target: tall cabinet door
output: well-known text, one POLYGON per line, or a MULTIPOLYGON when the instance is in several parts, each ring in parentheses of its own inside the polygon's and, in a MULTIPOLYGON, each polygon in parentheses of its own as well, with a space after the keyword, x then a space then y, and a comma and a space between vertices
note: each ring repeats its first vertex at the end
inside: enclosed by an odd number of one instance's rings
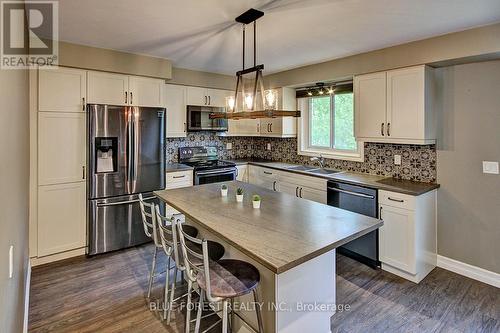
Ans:
POLYGON ((38 72, 38 111, 63 112, 85 112, 86 82, 86 71, 60 67, 56 69, 40 69, 38 72))
POLYGON ((130 105, 129 86, 129 77, 126 75, 102 72, 97 72, 89 71, 87 81, 88 89, 87 88, 89 104, 90 103, 116 105, 130 105))
POLYGON ((387 76, 387 136, 402 139, 425 139, 425 125, 424 121, 425 109, 425 66, 414 67, 388 71, 387 76))
POLYGON ((129 76, 129 95, 130 101, 128 102, 132 105, 146 107, 163 107, 163 91, 164 81, 160 79, 156 79, 143 77, 129 76))
POLYGON ((86 126, 85 113, 49 112, 38 112, 38 185, 58 184, 81 181, 85 179, 86 151, 86 126))
POLYGON ((354 77, 355 119, 355 136, 363 138, 380 138, 385 137, 386 117, 386 72, 356 76, 354 77))
POLYGON ((186 111, 186 87, 178 85, 165 84, 164 87, 165 102, 164 107, 166 107, 166 137, 185 137, 187 134, 186 111))
POLYGON ((84 247, 86 242, 86 190, 85 181, 73 183, 42 186, 38 187, 38 256, 43 256, 84 247))

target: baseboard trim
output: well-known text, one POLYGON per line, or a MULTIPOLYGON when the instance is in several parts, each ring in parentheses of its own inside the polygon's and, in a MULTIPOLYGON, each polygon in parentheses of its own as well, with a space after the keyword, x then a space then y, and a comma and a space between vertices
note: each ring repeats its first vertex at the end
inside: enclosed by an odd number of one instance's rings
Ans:
POLYGON ((68 251, 55 254, 41 257, 38 257, 30 258, 30 260, 32 267, 40 266, 45 264, 75 257, 85 255, 86 251, 85 247, 77 249, 68 251))
POLYGON ((493 286, 499 288, 500 288, 500 274, 481 268, 452 259, 443 256, 437 255, 437 266, 442 268, 473 279, 493 286))
POLYGON ((23 327, 23 333, 27 333, 28 331, 29 308, 30 291, 31 277, 31 263, 28 259, 28 265, 26 281, 25 290, 24 318, 23 327))

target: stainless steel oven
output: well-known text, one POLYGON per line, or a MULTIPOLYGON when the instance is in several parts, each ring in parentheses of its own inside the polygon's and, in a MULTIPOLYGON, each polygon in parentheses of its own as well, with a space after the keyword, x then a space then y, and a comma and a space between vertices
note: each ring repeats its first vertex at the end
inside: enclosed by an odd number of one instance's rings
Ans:
POLYGON ((231 181, 236 180, 237 174, 237 167, 230 167, 228 168, 219 169, 205 170, 195 171, 194 176, 194 185, 199 185, 220 182, 231 181))
POLYGON ((210 119, 210 114, 215 113, 225 113, 225 109, 220 107, 195 106, 189 105, 187 107, 187 130, 191 132, 196 131, 228 131, 228 124, 227 119, 210 119))

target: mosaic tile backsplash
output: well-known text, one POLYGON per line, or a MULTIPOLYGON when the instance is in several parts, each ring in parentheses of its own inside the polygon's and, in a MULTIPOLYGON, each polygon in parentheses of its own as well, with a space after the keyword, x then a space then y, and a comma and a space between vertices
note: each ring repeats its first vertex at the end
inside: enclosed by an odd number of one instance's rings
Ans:
MULTIPOLYGON (((365 162, 356 162, 332 159, 325 159, 325 167, 340 170, 358 172, 424 182, 436 182, 436 150, 435 145, 407 145, 372 143, 365 143, 365 162), (402 156, 402 165, 394 165, 394 157, 397 154, 402 156)), ((205 132, 189 133, 186 138, 175 138, 167 139, 166 145, 167 153, 167 162, 172 163, 178 162, 178 148, 188 146, 214 146, 218 148, 219 158, 226 159, 259 158, 288 163, 305 164, 314 165, 307 156, 297 155, 297 138, 232 137, 220 137, 213 133, 205 132), (232 150, 225 150, 227 142, 232 142, 232 150), (271 143, 271 151, 265 149, 267 143, 271 143)))

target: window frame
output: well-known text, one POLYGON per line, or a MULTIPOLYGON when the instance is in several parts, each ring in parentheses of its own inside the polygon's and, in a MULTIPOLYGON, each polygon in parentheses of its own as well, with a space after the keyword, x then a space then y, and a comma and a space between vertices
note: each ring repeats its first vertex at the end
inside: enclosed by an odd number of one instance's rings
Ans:
POLYGON ((328 147, 311 145, 311 113, 310 107, 312 103, 312 97, 298 98, 297 103, 298 108, 301 112, 301 116, 298 120, 298 154, 308 156, 315 157, 320 155, 326 158, 343 160, 360 162, 364 162, 364 142, 357 140, 357 150, 349 150, 333 148, 335 141, 335 109, 334 94, 330 94, 330 99, 330 146, 328 147))

